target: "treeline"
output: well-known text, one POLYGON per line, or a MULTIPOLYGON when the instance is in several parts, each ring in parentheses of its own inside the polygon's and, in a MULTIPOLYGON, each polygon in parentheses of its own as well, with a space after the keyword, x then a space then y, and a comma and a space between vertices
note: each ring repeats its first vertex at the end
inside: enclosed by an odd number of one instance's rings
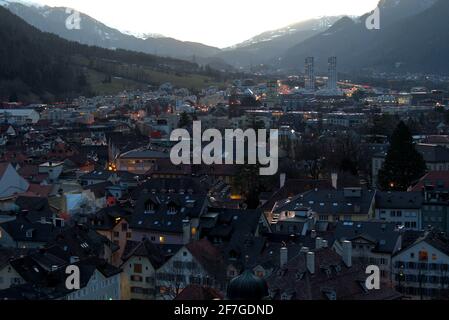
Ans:
POLYGON ((96 65, 96 67, 109 65, 109 70, 120 70, 119 75, 126 73, 126 68, 132 69, 129 73, 135 75, 135 71, 145 66, 158 71, 201 74, 206 73, 196 64, 181 60, 156 56, 124 50, 110 50, 81 44, 65 40, 55 35, 42 32, 28 24, 4 8, 0 7, 0 100, 4 101, 31 94, 39 97, 43 100, 60 99, 67 98, 81 94, 90 94, 90 89, 86 77, 86 67, 96 65))

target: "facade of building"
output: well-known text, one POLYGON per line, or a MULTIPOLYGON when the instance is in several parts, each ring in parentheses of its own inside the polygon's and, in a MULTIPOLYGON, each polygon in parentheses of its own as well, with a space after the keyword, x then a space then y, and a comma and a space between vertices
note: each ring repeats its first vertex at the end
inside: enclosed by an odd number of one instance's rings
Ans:
POLYGON ((337 80, 338 82, 337 75, 337 57, 333 56, 335 57, 330 57, 328 60, 328 76, 327 89, 330 90, 336 90, 337 88, 337 80))
POLYGON ((188 244, 182 248, 161 267, 157 270, 156 281, 156 285, 158 289, 158 298, 163 300, 172 299, 182 292, 182 290, 190 285, 206 285, 220 291, 224 291, 224 283, 225 269, 222 256, 218 249, 211 244, 207 239, 203 239, 188 244))
POLYGON ((391 283, 392 262, 392 256, 402 248, 402 235, 401 230, 397 229, 396 224, 383 222, 368 221, 366 222, 345 222, 337 224, 335 232, 335 241, 333 247, 336 251, 342 254, 344 245, 344 241, 351 241, 352 245, 352 257, 358 259, 366 265, 375 265, 379 267, 383 283, 391 283))
POLYGON ((156 298, 156 270, 162 266, 165 261, 165 256, 160 248, 147 239, 140 242, 128 241, 122 258, 123 260, 121 267, 123 271, 122 276, 122 298, 134 300, 152 300, 156 298))
POLYGON ((307 57, 305 60, 305 72, 304 70, 305 76, 305 89, 309 91, 315 91, 315 83, 316 79, 315 78, 314 61, 314 57, 307 57))
POLYGON ((423 228, 422 221, 422 215, 423 197, 421 192, 378 192, 376 195, 376 219, 394 223, 398 226, 402 226, 408 230, 420 230, 423 228))
POLYGON ((447 297, 449 290, 449 242, 438 235, 431 232, 418 239, 412 244, 395 255, 392 260, 393 264, 393 277, 396 290, 413 299, 438 299, 442 297, 447 297))
POLYGON ((2 121, 10 124, 20 125, 31 124, 35 124, 39 121, 40 117, 39 113, 33 109, 0 109, 0 119, 4 119, 2 121))
POLYGON ((449 173, 444 171, 432 171, 425 174, 416 185, 411 188, 412 191, 423 193, 423 200, 421 213, 422 217, 422 230, 430 227, 443 232, 449 232, 449 187, 449 173))
POLYGON ((312 212, 316 220, 325 222, 348 221, 364 221, 374 217, 375 209, 375 197, 376 191, 368 190, 364 190, 361 188, 346 188, 343 190, 321 190, 315 189, 296 196, 292 198, 282 200, 277 202, 273 207, 271 216, 276 217, 279 219, 283 217, 290 218, 297 216, 297 212, 303 212, 305 207, 307 212, 312 212))
POLYGON ((125 153, 119 156, 117 160, 116 166, 118 171, 125 171, 136 174, 144 174, 150 170, 154 168, 155 162, 159 159, 165 159, 169 157, 169 154, 157 151, 147 150, 134 150, 125 153))

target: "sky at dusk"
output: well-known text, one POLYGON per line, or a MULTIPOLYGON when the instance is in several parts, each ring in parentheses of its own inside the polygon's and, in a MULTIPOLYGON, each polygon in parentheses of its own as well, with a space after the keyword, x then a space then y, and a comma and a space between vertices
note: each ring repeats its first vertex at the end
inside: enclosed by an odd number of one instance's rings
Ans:
POLYGON ((222 48, 233 45, 248 39, 262 32, 283 27, 293 23, 312 18, 333 15, 360 15, 370 11, 376 7, 378 0, 263 0, 128 0, 124 1, 108 0, 33 0, 34 3, 44 4, 52 6, 65 6, 73 8, 87 14, 111 27, 137 33, 156 33, 186 41, 200 42, 222 48))

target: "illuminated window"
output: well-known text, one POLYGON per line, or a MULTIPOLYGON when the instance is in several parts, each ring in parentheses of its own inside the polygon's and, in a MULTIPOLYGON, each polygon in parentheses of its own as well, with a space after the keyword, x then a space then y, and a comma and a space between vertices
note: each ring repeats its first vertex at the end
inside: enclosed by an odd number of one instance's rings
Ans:
POLYGON ((194 227, 192 227, 191 230, 191 234, 192 236, 196 235, 197 231, 198 230, 194 227))
POLYGON ((161 243, 165 243, 165 237, 164 236, 160 236, 159 238, 159 242, 161 243))
POLYGON ((428 261, 428 252, 426 251, 420 251, 419 254, 419 261, 428 261))
POLYGON ((134 273, 142 273, 142 265, 140 264, 134 264, 134 273))

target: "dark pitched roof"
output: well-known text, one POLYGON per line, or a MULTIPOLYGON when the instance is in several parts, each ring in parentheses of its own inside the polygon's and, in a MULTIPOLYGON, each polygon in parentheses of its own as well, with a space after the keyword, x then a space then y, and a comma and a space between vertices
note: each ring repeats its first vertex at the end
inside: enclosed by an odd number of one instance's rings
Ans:
POLYGON ((292 198, 277 202, 273 208, 273 212, 294 211, 303 208, 310 208, 315 212, 319 214, 330 214, 334 215, 351 214, 367 215, 373 203, 376 192, 377 191, 360 189, 362 194, 358 197, 349 195, 343 190, 319 190, 315 189, 296 196, 292 198))
POLYGON ((12 237, 14 241, 46 243, 53 240, 56 236, 60 230, 60 229, 52 224, 44 224, 37 222, 34 223, 23 217, 19 216, 14 220, 10 221, 1 224, 0 227, 12 237))
POLYGON ((163 192, 167 193, 171 191, 175 193, 181 193, 189 194, 204 195, 208 193, 208 188, 200 178, 195 178, 184 178, 153 178, 145 182, 135 190, 132 194, 132 198, 137 199, 142 192, 142 190, 147 190, 148 192, 163 193, 163 192))
POLYGON ((111 171, 103 170, 101 171, 93 171, 80 176, 79 179, 82 180, 100 180, 105 181, 109 179, 113 174, 113 172, 111 171))
POLYGON ((158 231, 163 232, 178 233, 182 233, 183 221, 186 219, 196 218, 201 214, 207 203, 207 197, 204 195, 190 195, 172 194, 150 193, 142 193, 137 202, 130 226, 134 229, 141 229, 158 231), (148 211, 146 206, 152 204, 154 210, 148 211), (170 207, 176 208, 176 212, 169 212, 170 207))
POLYGON ((128 221, 131 219, 132 211, 131 209, 117 205, 100 209, 94 216, 90 218, 90 222, 93 228, 97 230, 110 230, 114 228, 123 218, 128 221))
POLYGON ((352 267, 348 268, 342 261, 342 258, 330 248, 315 250, 315 273, 311 274, 306 267, 305 254, 301 253, 291 260, 283 267, 269 276, 267 280, 271 295, 276 300, 281 299, 283 294, 286 294, 288 299, 295 300, 371 300, 396 299, 401 296, 393 290, 386 287, 381 288, 381 290, 367 290, 365 286, 366 276, 364 266, 356 261, 353 261, 352 267))
POLYGON ((377 192, 376 197, 376 208, 383 209, 417 209, 421 208, 423 201, 423 197, 422 192, 401 192, 395 191, 393 192, 377 192))
POLYGON ((425 144, 420 144, 416 145, 416 147, 417 151, 422 155, 426 163, 430 163, 449 162, 449 149, 445 147, 437 145, 425 144))
POLYGON ((423 191, 424 188, 428 187, 432 187, 436 191, 449 191, 449 171, 430 171, 419 180, 411 189, 411 191, 423 191))
POLYGON ((406 246, 403 246, 403 248, 400 252, 396 253, 399 254, 403 251, 420 243, 424 241, 425 242, 432 246, 443 253, 449 256, 449 237, 441 233, 431 230, 432 231, 427 231, 422 234, 412 242, 408 242, 410 243, 406 246))
POLYGON ((107 192, 107 187, 109 187, 113 185, 113 183, 109 181, 106 181, 102 182, 90 185, 83 187, 84 190, 89 190, 95 194, 95 196, 99 198, 105 196, 107 192))
POLYGON ((54 213, 52 211, 47 198, 41 197, 20 196, 16 199, 15 203, 25 215, 28 220, 32 222, 37 222, 41 221, 41 218, 52 218, 54 213))
POLYGON ((367 221, 362 222, 341 222, 337 223, 335 233, 335 239, 339 241, 349 240, 350 241, 362 237, 375 243, 375 251, 393 254, 398 240, 401 235, 401 233, 397 230, 395 222, 367 221))
POLYGON ((121 159, 139 159, 144 158, 153 159, 168 158, 169 154, 165 152, 163 152, 152 150, 133 150, 125 153, 120 156, 121 159))
POLYGON ((49 243, 48 246, 57 246, 61 248, 71 256, 78 256, 80 259, 94 256, 98 257, 103 255, 105 247, 106 246, 110 247, 113 252, 118 250, 118 246, 91 228, 84 226, 76 225, 76 226, 65 228, 58 233, 54 240, 49 243))
POLYGON ((12 260, 21 256, 25 255, 30 251, 29 249, 13 248, 8 248, 0 247, 0 270, 12 260))
POLYGON ((225 238, 232 242, 233 241, 240 242, 242 237, 249 235, 254 235, 255 231, 256 231, 263 213, 260 209, 249 210, 239 209, 215 208, 209 208, 208 213, 201 217, 199 226, 201 234, 210 238, 216 237, 225 238))
POLYGON ((66 266, 70 264, 78 266, 80 270, 80 284, 81 288, 85 287, 89 282, 96 269, 108 278, 121 272, 120 269, 111 265, 104 260, 96 257, 91 257, 71 263, 67 260, 65 255, 59 256, 55 249, 51 252, 42 250, 32 254, 11 261, 11 266, 16 270, 26 283, 17 287, 20 289, 16 291, 14 287, 9 289, 0 291, 0 299, 25 300, 48 300, 60 298, 72 292, 66 288, 65 283, 67 275, 65 273, 66 266))
POLYGON ((43 210, 50 207, 49 206, 48 200, 47 198, 39 197, 32 197, 20 196, 16 198, 15 204, 20 207, 21 210, 35 210, 40 211, 38 210, 43 210))
POLYGON ((154 268, 157 269, 161 267, 166 261, 166 256, 164 252, 161 247, 156 244, 152 243, 149 239, 145 239, 139 242, 133 241, 128 240, 125 247, 122 257, 124 263, 130 258, 134 256, 148 258, 154 268))
POLYGON ((325 180, 298 179, 288 179, 283 187, 277 190, 268 200, 261 208, 265 211, 269 211, 272 209, 276 202, 287 198, 292 197, 305 192, 316 188, 321 189, 329 189, 333 187, 331 181, 325 180))
POLYGON ((211 242, 206 239, 202 239, 197 241, 192 242, 186 245, 187 250, 189 251, 196 260, 205 270, 207 272, 218 280, 222 279, 225 275, 224 262, 223 258, 220 252, 211 242))

